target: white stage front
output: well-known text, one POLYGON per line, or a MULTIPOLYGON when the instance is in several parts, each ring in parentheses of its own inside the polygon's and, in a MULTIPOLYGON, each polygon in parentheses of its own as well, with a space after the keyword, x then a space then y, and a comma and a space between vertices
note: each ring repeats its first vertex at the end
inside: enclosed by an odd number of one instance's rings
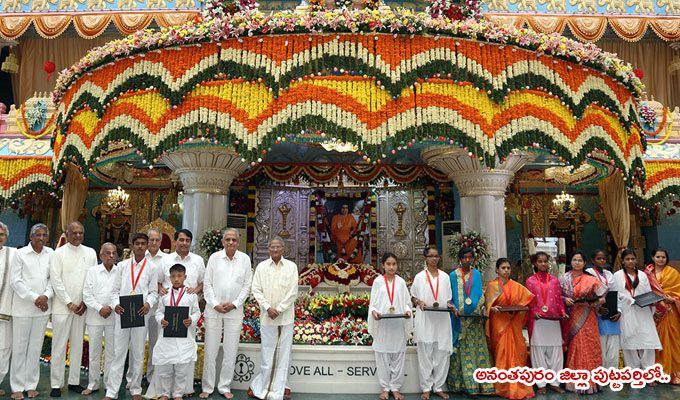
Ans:
MULTIPOLYGON (((294 393, 337 393, 358 394, 379 393, 380 389, 377 380, 374 353, 370 346, 334 346, 312 345, 293 345, 292 357, 288 385, 294 393)), ((247 390, 250 382, 259 371, 260 355, 260 344, 240 344, 239 349, 232 388, 239 390, 247 390)), ((402 393, 420 393, 419 385, 416 350, 415 346, 409 346, 406 353, 405 368, 405 380, 402 393)))

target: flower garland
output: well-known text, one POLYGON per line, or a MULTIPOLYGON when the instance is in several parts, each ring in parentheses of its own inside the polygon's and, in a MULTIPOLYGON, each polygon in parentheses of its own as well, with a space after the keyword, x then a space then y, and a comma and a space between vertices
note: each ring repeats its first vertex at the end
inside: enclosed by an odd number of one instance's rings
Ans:
POLYGON ((17 118, 17 126, 22 135, 30 139, 39 139, 45 136, 50 135, 56 130, 56 124, 55 124, 57 113, 53 113, 47 121, 45 121, 47 109, 44 101, 40 100, 38 103, 43 104, 44 108, 34 106, 30 108, 28 112, 26 110, 26 104, 19 105, 19 110, 20 118, 17 118), (32 128, 37 126, 41 128, 35 130, 32 128))
POLYGON ((475 256, 473 267, 483 273, 488 267, 491 260, 491 254, 489 248, 489 239, 484 235, 475 231, 470 231, 464 234, 456 233, 449 240, 449 254, 452 260, 458 260, 459 251, 464 248, 473 248, 475 256))
POLYGON ((223 233, 226 227, 221 228, 215 228, 207 230, 201 237, 199 241, 199 251, 202 256, 206 259, 210 257, 213 253, 223 249, 222 240, 223 233))
POLYGON ((299 284, 309 286, 313 289, 317 287, 320 283, 324 282, 331 286, 336 286, 348 288, 362 283, 370 287, 378 274, 372 266, 368 264, 351 264, 340 262, 339 263, 311 264, 301 270, 299 276, 299 284))

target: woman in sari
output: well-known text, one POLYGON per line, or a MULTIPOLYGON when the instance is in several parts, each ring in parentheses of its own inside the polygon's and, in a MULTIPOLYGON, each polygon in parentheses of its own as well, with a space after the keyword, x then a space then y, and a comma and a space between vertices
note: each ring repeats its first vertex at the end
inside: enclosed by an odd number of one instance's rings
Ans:
MULTIPOLYGON (((602 360, 596 309, 605 302, 602 297, 606 292, 604 285, 596 278, 584 272, 586 258, 582 252, 575 252, 571 258, 572 269, 561 277, 560 282, 563 297, 568 309, 569 319, 565 321, 567 352, 567 358, 565 364, 565 368, 584 370, 593 370, 601 365, 602 360), (582 301, 585 299, 596 299, 588 301, 582 301)), ((589 390, 576 390, 573 384, 566 384, 567 390, 587 394, 597 393, 598 389, 597 385, 591 381, 589 390)))
POLYGON ((653 291, 667 298, 663 303, 658 303, 654 317, 659 337, 663 348, 656 352, 656 361, 663 366, 664 372, 671 376, 671 384, 680 385, 680 343, 678 339, 680 335, 680 272, 667 264, 669 259, 667 250, 663 248, 655 248, 652 252, 652 263, 645 270, 650 282, 653 291))
MULTIPOLYGON (((499 278, 488 283, 485 293, 486 305, 489 316, 486 328, 486 332, 495 363, 495 367, 499 369, 508 369, 527 365, 527 347, 522 331, 526 318, 526 312, 502 312, 499 307, 521 306, 526 307, 532 302, 534 295, 526 288, 510 278, 511 264, 507 258, 499 258, 496 263, 496 268, 499 278)), ((533 388, 520 383, 494 383, 496 395, 510 399, 526 399, 534 397, 533 388)))

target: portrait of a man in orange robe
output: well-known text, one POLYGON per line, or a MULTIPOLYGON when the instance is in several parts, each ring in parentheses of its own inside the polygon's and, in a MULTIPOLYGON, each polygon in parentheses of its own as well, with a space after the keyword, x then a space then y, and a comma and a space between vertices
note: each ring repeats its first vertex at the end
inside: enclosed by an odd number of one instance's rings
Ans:
POLYGON ((340 213, 333 216, 331 222, 330 231, 331 235, 331 239, 336 246, 338 260, 342 259, 350 263, 363 263, 363 257, 362 249, 356 247, 358 246, 357 234, 358 224, 355 218, 350 212, 349 205, 345 203, 341 207, 340 213))

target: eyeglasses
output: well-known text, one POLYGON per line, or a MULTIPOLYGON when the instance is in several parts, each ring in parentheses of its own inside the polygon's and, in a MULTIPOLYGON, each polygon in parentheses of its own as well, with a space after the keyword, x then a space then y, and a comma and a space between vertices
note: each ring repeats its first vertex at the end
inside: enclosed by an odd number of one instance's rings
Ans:
POLYGON ((424 257, 428 258, 440 258, 440 256, 438 255, 428 255, 424 257))

